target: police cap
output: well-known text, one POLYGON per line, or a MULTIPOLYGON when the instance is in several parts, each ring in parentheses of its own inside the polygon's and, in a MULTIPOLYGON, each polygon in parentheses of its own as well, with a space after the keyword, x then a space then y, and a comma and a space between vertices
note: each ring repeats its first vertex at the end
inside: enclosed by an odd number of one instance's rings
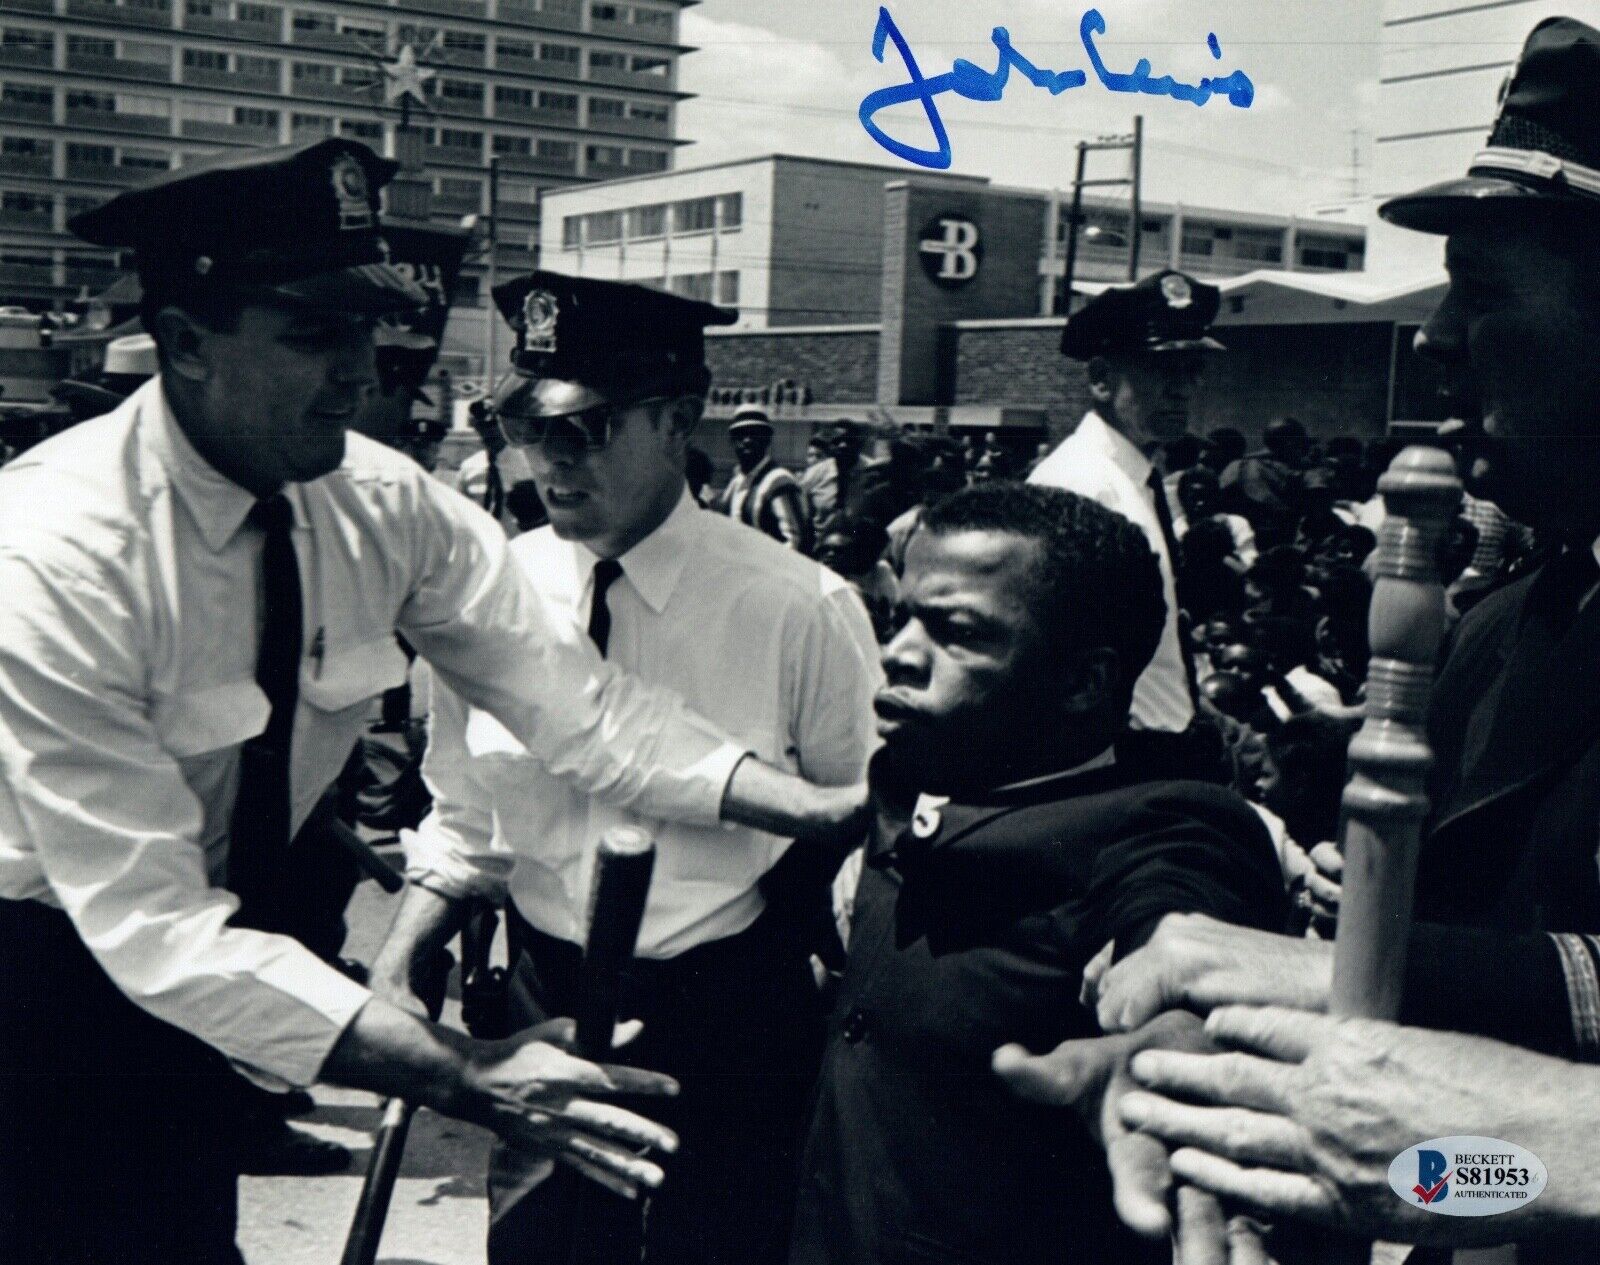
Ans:
POLYGON ((356 141, 328 138, 316 143, 224 153, 180 168, 70 219, 68 229, 92 244, 133 250, 136 269, 144 285, 181 293, 243 287, 311 306, 378 314, 420 306, 427 296, 387 263, 387 249, 380 232, 378 191, 394 176, 398 166, 356 141))
POLYGON ((1069 318, 1062 332, 1061 352, 1072 359, 1087 360, 1099 356, 1145 352, 1223 350, 1223 344, 1207 335, 1220 307, 1220 289, 1169 269, 1155 274, 1132 285, 1108 288, 1069 318))
POLYGON ((1474 157, 1466 176, 1439 183, 1385 202, 1378 210, 1387 221, 1419 231, 1442 234, 1470 225, 1556 209, 1600 219, 1600 31, 1575 19, 1555 16, 1538 24, 1528 37, 1515 70, 1504 91, 1498 115, 1485 148, 1474 157))
POLYGON ((652 395, 699 389, 704 369, 704 327, 732 324, 738 317, 734 311, 641 285, 538 271, 495 287, 493 298, 517 337, 513 360, 517 376, 499 392, 495 405, 502 414, 529 417, 557 417, 582 412, 600 405, 632 402, 652 395))

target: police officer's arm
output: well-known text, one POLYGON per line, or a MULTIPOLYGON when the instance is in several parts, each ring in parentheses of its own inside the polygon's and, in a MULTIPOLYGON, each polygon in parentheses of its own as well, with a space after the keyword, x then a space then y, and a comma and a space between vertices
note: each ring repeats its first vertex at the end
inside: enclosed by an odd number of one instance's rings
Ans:
MULTIPOLYGON (((38 539, 0 554, 0 835, 35 854, 51 891, 108 977, 137 1005, 256 1070, 301 1086, 326 1078, 379 1093, 403 1089, 428 1105, 492 1127, 510 1140, 631 1181, 659 1180, 605 1139, 671 1146, 670 1138, 639 1117, 571 1096, 606 1092, 624 1076, 572 1058, 531 1036, 500 1043, 473 1043, 389 1007, 290 938, 228 926, 239 900, 208 882, 201 806, 155 728, 147 694, 145 632, 132 607, 139 597, 72 542, 38 539)), ((662 1077, 637 1082, 646 1093, 669 1090, 662 1077)))
POLYGON ((507 851, 496 851, 490 793, 477 776, 465 739, 468 707, 436 679, 432 683, 428 740, 421 771, 434 800, 430 812, 414 831, 402 832, 409 880, 382 948, 372 962, 370 983, 376 994, 416 1014, 425 1012, 415 987, 425 966, 463 925, 472 897, 502 905, 514 858, 507 851))
POLYGON ((498 718, 551 773, 568 779, 583 792, 645 815, 705 825, 724 819, 789 835, 809 835, 851 828, 864 809, 864 789, 819 788, 761 764, 668 691, 643 683, 602 660, 585 635, 551 613, 511 561, 503 534, 489 517, 424 477, 408 486, 412 497, 411 590, 396 623, 455 693, 498 718))

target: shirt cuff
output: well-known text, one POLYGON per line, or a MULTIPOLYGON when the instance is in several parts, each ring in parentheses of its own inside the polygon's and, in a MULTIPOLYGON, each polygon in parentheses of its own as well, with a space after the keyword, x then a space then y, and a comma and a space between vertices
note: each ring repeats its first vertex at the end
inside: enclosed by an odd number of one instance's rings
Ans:
POLYGON ((508 854, 474 853, 466 856, 452 849, 442 840, 433 836, 425 829, 401 831, 400 838, 406 861, 405 876, 409 882, 452 900, 482 899, 499 906, 505 902, 509 878, 514 865, 514 857, 508 854))
POLYGON ((684 819, 688 825, 713 826, 723 823, 722 811, 729 783, 735 771, 745 758, 757 758, 751 750, 730 742, 721 745, 705 757, 692 771, 706 791, 702 801, 691 805, 684 819))
POLYGON ((304 1024, 281 1024, 259 1032, 248 1067, 296 1087, 308 1087, 318 1081, 323 1064, 352 1021, 373 995, 367 988, 317 959, 300 945, 290 942, 298 952, 276 955, 264 964, 257 975, 259 983, 275 990, 312 1014, 304 1024))

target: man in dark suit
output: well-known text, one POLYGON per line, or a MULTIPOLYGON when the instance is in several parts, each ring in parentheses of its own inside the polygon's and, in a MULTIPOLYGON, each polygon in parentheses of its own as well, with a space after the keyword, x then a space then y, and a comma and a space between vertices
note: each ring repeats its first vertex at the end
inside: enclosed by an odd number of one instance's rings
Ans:
POLYGON ((932 1261, 1046 1263, 1076 1251, 1127 1262, 1150 1250, 1117 1224, 1104 1157, 1086 1124, 1043 1115, 1010 1097, 989 1068, 994 1046, 1017 1037, 1038 1048, 1099 1031, 1079 999, 1083 966, 1111 940, 1122 953, 1137 947, 1167 912, 1198 911, 1264 928, 1280 927, 1286 909, 1276 859, 1259 819, 1233 794, 1208 784, 1153 779, 1127 732, 1132 687, 1154 650, 1165 615, 1158 564, 1140 529, 1090 500, 1050 487, 992 484, 966 490, 929 508, 907 549, 901 628, 883 654, 887 685, 875 702, 885 746, 873 768, 880 816, 856 896, 847 965, 834 1015, 804 1157, 791 1265, 932 1261))
MULTIPOLYGON (((1430 828, 1423 845, 1401 1018, 1407 1024, 1481 1034, 1563 1056, 1593 1059, 1600 1048, 1600 692, 1600 562, 1600 442, 1600 361, 1600 126, 1600 29, 1557 17, 1534 28, 1507 90, 1494 131, 1466 176, 1388 202, 1382 214, 1402 226, 1446 235, 1450 290, 1418 338, 1418 348, 1439 361, 1474 445, 1471 484, 1558 547, 1537 573, 1487 598, 1463 619, 1436 686, 1429 731, 1436 756, 1430 828)), ((1108 970, 1100 985, 1099 1016, 1108 1027, 1135 1027, 1168 1005, 1200 1010, 1237 1002, 1324 1009, 1331 977, 1331 945, 1291 941, 1186 918, 1160 927, 1144 951, 1108 970)), ((1350 1121, 1318 1119, 1319 1145, 1296 1153, 1299 1061, 1280 1045, 1259 1061, 1248 1092, 1235 1060, 1231 1090, 1210 1086, 1210 1072, 1188 1069, 1182 1087, 1222 1106, 1245 1102, 1262 1114, 1247 1129, 1245 1113, 1229 1113, 1226 1155, 1236 1163, 1222 1188, 1271 1209, 1285 1191, 1305 1192, 1279 1169, 1316 1175, 1329 1203, 1306 1199, 1294 1210, 1326 1220, 1349 1216, 1348 1179, 1360 1170, 1326 1142, 1350 1121)), ((1144 1103, 1139 1124, 1222 1154, 1213 1125, 1179 1104, 1144 1103)))

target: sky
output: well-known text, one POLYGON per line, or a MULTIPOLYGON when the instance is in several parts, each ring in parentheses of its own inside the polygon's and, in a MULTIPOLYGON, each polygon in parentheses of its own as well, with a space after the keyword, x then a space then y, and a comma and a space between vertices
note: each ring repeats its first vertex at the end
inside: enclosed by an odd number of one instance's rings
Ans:
MULTIPOLYGON (((1377 87, 1379 0, 1096 0, 1108 28, 1096 42, 1110 70, 1130 71, 1141 56, 1183 83, 1242 69, 1257 88, 1253 105, 1243 110, 1219 96, 1201 107, 1169 98, 1110 92, 1093 75, 1078 34, 1079 20, 1093 0, 885 0, 926 76, 947 72, 957 57, 992 71, 998 62, 990 31, 1004 25, 1015 49, 1041 68, 1089 71, 1088 84, 1054 97, 1015 74, 999 101, 967 101, 945 93, 938 102, 954 148, 950 170, 1027 188, 1071 188, 1078 140, 1130 132, 1136 111, 1145 118, 1144 197, 1189 205, 1293 213, 1370 190, 1372 102, 1377 87), (1215 61, 1206 45, 1215 32, 1223 57, 1215 61)), ((880 0, 705 0, 682 14, 681 42, 700 49, 680 61, 680 88, 697 96, 679 109, 678 135, 693 142, 677 153, 679 169, 774 151, 914 168, 881 147, 863 130, 856 113, 866 93, 905 81, 905 71, 891 46, 882 65, 871 54, 880 0)), ((918 148, 934 145, 921 106, 907 105, 876 116, 886 132, 918 148)), ((1126 175, 1125 152, 1090 154, 1090 179, 1126 175)))

